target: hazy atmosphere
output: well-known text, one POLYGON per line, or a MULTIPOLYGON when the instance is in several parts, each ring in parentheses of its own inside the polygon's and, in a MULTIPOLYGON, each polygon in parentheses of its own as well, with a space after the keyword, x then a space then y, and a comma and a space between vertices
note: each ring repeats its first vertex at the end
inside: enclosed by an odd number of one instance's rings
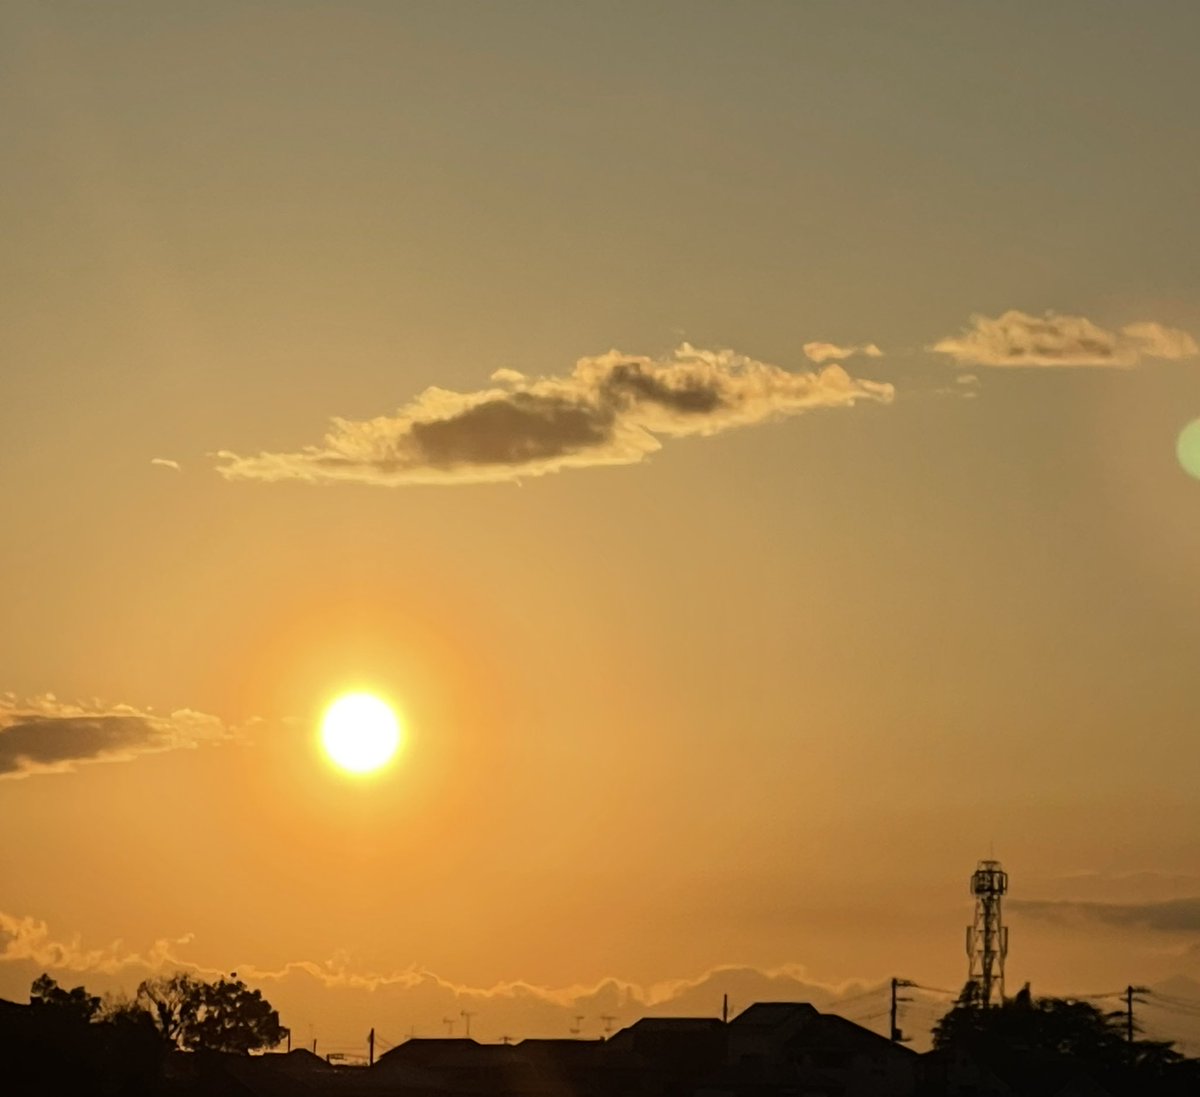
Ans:
MULTIPOLYGON (((970 871, 992 855, 1010 872, 1008 987, 1075 995, 1149 984, 1200 1000, 1200 674, 1200 242, 1196 3, 711 3, 10 3, 0 5, 0 196, 7 232, 0 258, 0 591, 0 997, 25 1001, 36 975, 127 993, 154 972, 236 973, 266 993, 296 1037, 338 1047, 443 1033, 466 1012, 479 1039, 602 1031, 649 1013, 719 1015, 721 999, 838 1002, 898 976, 953 990, 965 981, 970 871), (321 714, 347 693, 377 697, 398 720, 399 750, 376 770, 341 765, 321 714)), ((1144 1029, 1200 1053, 1200 1018, 1146 1008, 1144 1029)), ((936 1012, 916 1004, 908 1024, 927 1029, 936 1012)))

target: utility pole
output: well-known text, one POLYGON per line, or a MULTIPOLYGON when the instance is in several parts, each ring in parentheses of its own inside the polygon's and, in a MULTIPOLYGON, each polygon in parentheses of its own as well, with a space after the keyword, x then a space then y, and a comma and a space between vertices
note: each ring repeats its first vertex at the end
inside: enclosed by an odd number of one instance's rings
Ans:
POLYGON ((453 1018, 444 1017, 443 1022, 447 1027, 448 1036, 453 1036, 455 1022, 453 1018))
POLYGON ((1132 1046, 1134 1039, 1135 1030, 1133 1009, 1134 1001, 1140 1002, 1144 1000, 1135 998, 1136 994, 1149 992, 1149 987, 1128 985, 1124 995, 1126 1003, 1126 1028, 1127 1044, 1132 1046))
POLYGON ((317 1053, 317 1039, 314 1037, 312 1045, 312 1051, 315 1056, 317 1053))
POLYGON ((898 996, 898 988, 912 988, 915 984, 909 980, 892 977, 891 982, 890 1028, 890 1041, 897 1043, 906 1042, 908 1038, 904 1037, 897 1024, 899 1003, 911 1001, 911 997, 898 996))
POLYGON ((369 1061, 369 1066, 373 1066, 375 1059, 375 1029, 372 1027, 368 1035, 369 1061))
POLYGON ((728 995, 727 993, 723 995, 722 1022, 727 1024, 729 1019, 729 1004, 728 995))
POLYGON ((474 1012, 462 1010, 460 1014, 465 1023, 465 1035, 468 1039, 470 1036, 470 1027, 471 1019, 475 1014, 474 1012))
POLYGON ((606 1036, 611 1034, 614 1024, 617 1019, 614 1015, 601 1015, 600 1018, 604 1025, 604 1031, 606 1036))

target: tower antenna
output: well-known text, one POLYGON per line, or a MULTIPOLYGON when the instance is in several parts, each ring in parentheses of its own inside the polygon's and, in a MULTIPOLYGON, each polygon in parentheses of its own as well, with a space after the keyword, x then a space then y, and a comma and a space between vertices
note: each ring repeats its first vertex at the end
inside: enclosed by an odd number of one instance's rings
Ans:
POLYGON ((971 890, 976 899, 973 924, 966 929, 966 947, 969 963, 968 979, 974 1004, 985 1008, 1002 1004, 1005 996, 1005 961, 1008 949, 1008 932, 1002 921, 1002 898, 1008 887, 1008 878, 998 860, 981 860, 971 878, 971 890))

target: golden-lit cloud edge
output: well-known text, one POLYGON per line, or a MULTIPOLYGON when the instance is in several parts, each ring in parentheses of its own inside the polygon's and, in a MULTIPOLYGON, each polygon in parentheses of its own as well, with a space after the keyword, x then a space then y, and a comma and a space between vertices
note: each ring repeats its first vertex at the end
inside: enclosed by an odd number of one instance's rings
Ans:
POLYGON ((883 358, 883 352, 876 343, 851 344, 843 345, 827 342, 815 341, 804 344, 803 349, 805 356, 815 363, 844 360, 857 355, 872 358, 883 358))
MULTIPOLYGON (((291 1025, 327 1013, 322 1031, 353 1031, 357 1025, 382 1025, 394 1042, 406 1029, 409 1035, 446 1035, 444 1018, 459 1019, 465 1012, 477 1018, 476 1033, 495 1040, 504 1032, 527 1036, 578 1033, 582 1016, 587 1038, 631 1023, 644 1016, 718 1016, 725 994, 734 1015, 756 1001, 804 1001, 870 1026, 885 1019, 890 977, 883 973, 840 981, 817 980, 798 962, 763 968, 742 964, 718 964, 690 977, 642 983, 611 976, 589 982, 555 987, 515 978, 486 985, 456 982, 420 965, 386 972, 359 968, 345 952, 324 961, 299 960, 268 968, 243 962, 217 967, 189 958, 196 944, 192 933, 156 940, 142 950, 131 950, 118 940, 104 947, 86 946, 78 934, 62 940, 42 920, 0 912, 0 964, 12 969, 6 981, 32 979, 45 970, 57 978, 86 981, 88 989, 123 996, 144 978, 183 970, 209 980, 224 977, 233 969, 239 978, 260 987, 291 1025), (313 991, 334 995, 317 1003, 313 991)), ((926 1013, 910 1017, 905 1028, 947 1008, 954 991, 919 988, 910 992, 926 1013)), ((1200 984, 1179 969, 1162 985, 1190 995, 1200 991, 1200 984)), ((1183 969, 1189 969, 1199 957, 1190 940, 1169 955, 1183 969)), ((1172 1034, 1172 1039, 1200 1040, 1194 1028, 1172 1034)), ((1155 926, 1138 917, 1131 925, 1155 933, 1155 926)))
POLYGON ((1047 312, 1038 317, 1013 308, 994 318, 976 314, 964 331, 941 339, 928 348, 964 366, 997 367, 1102 367, 1130 369, 1149 359, 1176 361, 1200 355, 1196 340, 1188 332, 1151 321, 1138 321, 1110 331, 1082 316, 1047 312))
POLYGON ((22 701, 11 693, 0 694, 0 780, 71 772, 82 764, 129 761, 142 755, 197 747, 234 738, 234 731, 216 716, 182 708, 164 716, 126 704, 107 705, 100 702, 65 702, 50 694, 22 701))
MULTIPOLYGON (((390 973, 357 969, 345 954, 321 962, 300 959, 271 969, 244 962, 233 965, 239 977, 264 988, 269 996, 288 982, 313 985, 325 990, 345 990, 394 996, 409 1009, 441 1017, 443 1010, 473 1005, 502 1005, 536 1013, 554 1023, 577 1010, 619 1012, 630 1020, 649 1012, 661 1012, 700 996, 711 1003, 713 986, 723 986, 743 1007, 755 998, 796 998, 829 1003, 884 985, 884 978, 823 982, 810 977, 802 964, 784 964, 769 969, 733 964, 716 965, 694 976, 644 984, 614 977, 557 987, 516 979, 483 986, 455 982, 419 965, 390 973)), ((182 955, 184 949, 195 942, 193 934, 158 939, 142 950, 129 950, 120 940, 103 947, 85 947, 79 935, 57 939, 43 920, 0 912, 0 962, 82 978, 89 975, 127 977, 132 981, 168 971, 185 970, 209 979, 229 974, 227 968, 208 966, 182 955)))
POLYGON ((335 418, 322 443, 291 452, 263 452, 250 457, 223 450, 216 455, 220 474, 230 480, 296 480, 314 483, 354 482, 388 486, 516 481, 573 468, 640 463, 662 448, 664 438, 704 437, 821 408, 849 407, 862 400, 888 404, 895 397, 892 384, 853 378, 836 363, 815 371, 793 372, 727 350, 705 351, 685 343, 666 358, 655 359, 616 352, 580 359, 568 375, 532 378, 509 368, 494 372, 491 387, 466 393, 430 387, 394 414, 363 420, 335 418))

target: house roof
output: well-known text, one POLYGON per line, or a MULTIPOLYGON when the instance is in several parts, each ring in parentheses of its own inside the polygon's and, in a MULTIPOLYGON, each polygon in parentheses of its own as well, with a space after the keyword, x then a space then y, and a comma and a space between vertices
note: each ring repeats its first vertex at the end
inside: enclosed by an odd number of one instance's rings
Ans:
POLYGON ((916 1057, 918 1053, 902 1044, 891 1040, 872 1030, 834 1014, 817 1014, 817 1028, 823 1039, 828 1039, 837 1045, 864 1044, 873 1045, 879 1050, 890 1049, 899 1054, 909 1057, 916 1057))
POLYGON ((788 1002, 760 1002, 752 1005, 735 1017, 731 1024, 742 1030, 752 1028, 771 1029, 800 1017, 815 1017, 819 1013, 810 1003, 788 1002))
POLYGON ((723 1022, 715 1018, 673 1017, 645 1017, 626 1027, 629 1030, 636 1029, 640 1031, 709 1031, 723 1027, 723 1022))

